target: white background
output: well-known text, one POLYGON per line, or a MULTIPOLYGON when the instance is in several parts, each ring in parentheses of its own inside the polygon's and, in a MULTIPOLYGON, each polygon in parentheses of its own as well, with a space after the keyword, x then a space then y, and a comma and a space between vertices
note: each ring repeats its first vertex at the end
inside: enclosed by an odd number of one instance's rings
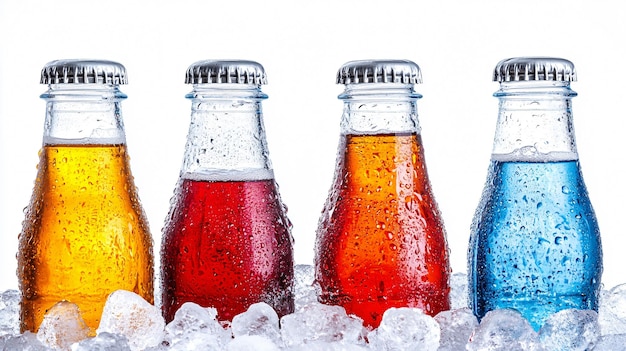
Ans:
POLYGON ((183 83, 185 70, 193 62, 208 58, 249 59, 263 63, 270 83, 262 89, 270 96, 263 104, 267 137, 277 182, 292 221, 297 263, 312 263, 316 224, 333 176, 342 104, 336 97, 343 89, 334 82, 336 70, 346 61, 357 59, 392 58, 413 60, 421 66, 425 82, 416 89, 425 96, 418 105, 429 175, 447 228, 453 272, 466 272, 466 254, 470 223, 486 178, 497 113, 497 100, 491 96, 498 84, 491 81, 492 69, 499 60, 515 56, 558 56, 572 60, 577 68, 579 81, 572 86, 580 95, 574 99, 574 120, 582 169, 601 228, 604 247, 605 286, 610 287, 626 282, 624 244, 626 210, 623 165, 626 149, 621 135, 625 125, 623 108, 626 25, 618 1, 466 0, 423 1, 393 0, 378 1, 356 0, 275 1, 230 0, 226 1, 168 1, 0 0, 0 258, 0 289, 17 288, 16 265, 17 238, 35 178, 44 120, 45 102, 37 97, 47 88, 39 84, 40 70, 48 60, 69 58, 94 58, 114 60, 125 64, 131 83, 121 89, 130 97, 122 104, 132 169, 152 231, 157 256, 161 230, 180 167, 189 120, 190 102, 183 97, 191 88, 183 83))

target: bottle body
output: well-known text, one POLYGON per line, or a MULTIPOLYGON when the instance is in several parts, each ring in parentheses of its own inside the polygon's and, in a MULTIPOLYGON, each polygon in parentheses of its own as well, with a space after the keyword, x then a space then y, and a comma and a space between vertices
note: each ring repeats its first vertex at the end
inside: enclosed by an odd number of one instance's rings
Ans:
POLYGON ((36 331, 46 311, 56 303, 65 300, 75 303, 79 306, 83 318, 92 331, 98 327, 101 313, 107 297, 112 291, 120 289, 133 291, 153 303, 152 244, 145 215, 139 206, 139 201, 130 173, 125 144, 111 145, 43 145, 35 189, 20 238, 18 261, 22 294, 21 330, 36 331))
POLYGON ((340 156, 339 164, 343 165, 338 171, 331 195, 324 209, 318 230, 318 237, 316 245, 316 280, 322 291, 319 297, 321 302, 345 307, 348 313, 355 314, 362 318, 367 325, 375 327, 379 324, 383 313, 390 307, 417 307, 432 315, 449 308, 448 285, 448 252, 441 218, 427 181, 420 136, 416 134, 348 135, 345 142, 346 150, 340 156))
POLYGON ((205 76, 216 77, 216 81, 194 85, 194 91, 186 96, 192 100, 191 120, 180 177, 171 202, 170 212, 163 229, 161 251, 162 311, 166 321, 171 321, 179 307, 186 302, 194 302, 202 306, 217 308, 219 321, 228 321, 256 302, 264 302, 273 307, 280 317, 294 311, 293 283, 294 265, 291 225, 279 193, 270 162, 262 118, 261 101, 267 97, 260 89, 260 85, 239 81, 246 69, 249 76, 264 77, 262 66, 253 62, 200 61, 189 68, 188 76, 194 83, 204 78, 197 72, 209 72, 205 76), (237 71, 237 77, 225 84, 219 77, 237 71))
POLYGON ((501 308, 513 308, 521 312, 537 331, 548 316, 561 310, 572 308, 597 310, 598 296, 602 267, 600 235, 598 226, 577 160, 545 162, 493 161, 489 171, 488 182, 475 219, 470 246, 473 250, 470 272, 471 278, 470 291, 474 312, 481 317, 491 310, 501 308))
POLYGON ((275 309, 280 316, 293 312, 294 301, 292 292, 293 270, 293 257, 289 221, 286 217, 275 182, 271 179, 241 181, 210 181, 182 178, 175 193, 168 222, 164 229, 162 254, 163 310, 166 320, 172 320, 176 311, 185 302, 192 301, 202 306, 216 307, 220 320, 231 320, 236 315, 246 311, 249 306, 258 302, 266 302, 275 309))
POLYGON ((121 117, 120 102, 125 96, 112 85, 84 90, 79 86, 69 88, 65 84, 54 87, 41 97, 48 99, 44 139, 33 193, 19 238, 18 274, 22 296, 20 321, 22 331, 37 331, 45 313, 57 302, 66 300, 78 305, 83 318, 93 334, 98 326, 105 301, 111 292, 121 289, 135 292, 151 303, 153 302, 153 264, 152 241, 147 220, 139 200, 131 172, 121 117))
POLYGON ((419 307, 432 316, 450 307, 448 279, 450 271, 444 225, 429 182, 418 124, 415 100, 420 96, 405 86, 395 92, 383 84, 381 91, 360 91, 360 86, 348 87, 349 92, 339 97, 346 99, 334 180, 318 225, 315 252, 315 276, 319 302, 343 306, 349 314, 354 314, 363 319, 366 326, 377 328, 385 311, 392 307, 419 307), (376 100, 389 93, 395 95, 390 101, 376 100))
POLYGON ((572 117, 571 100, 576 94, 570 87, 570 80, 576 79, 571 62, 562 59, 538 58, 521 58, 501 61, 496 68, 495 77, 500 77, 500 90, 495 93, 500 103, 491 162, 482 196, 472 224, 468 254, 469 302, 476 316, 481 319, 490 309, 516 308, 537 331, 551 314, 569 308, 597 310, 602 270, 602 252, 599 226, 582 175, 576 146, 572 117))

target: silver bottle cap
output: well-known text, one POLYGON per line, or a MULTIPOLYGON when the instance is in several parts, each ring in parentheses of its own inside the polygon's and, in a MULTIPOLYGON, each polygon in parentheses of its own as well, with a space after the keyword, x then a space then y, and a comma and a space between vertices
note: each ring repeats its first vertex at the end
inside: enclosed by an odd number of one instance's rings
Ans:
POLYGON ((417 64, 408 60, 360 60, 348 62, 341 66, 337 73, 336 84, 392 83, 417 84, 422 83, 421 70, 417 64))
POLYGON ((571 82, 577 80, 574 64, 568 60, 560 58, 542 57, 520 57, 506 59, 499 62, 494 69, 493 80, 499 82, 526 81, 548 81, 571 82))
POLYGON ((47 63, 42 70, 40 84, 108 84, 119 85, 128 84, 126 70, 122 64, 116 62, 103 60, 91 60, 70 59, 66 60, 57 60, 47 63))
POLYGON ((185 81, 186 84, 212 84, 227 83, 242 84, 263 85, 267 84, 267 80, 265 71, 262 65, 255 61, 237 60, 204 60, 193 63, 187 70, 185 81))

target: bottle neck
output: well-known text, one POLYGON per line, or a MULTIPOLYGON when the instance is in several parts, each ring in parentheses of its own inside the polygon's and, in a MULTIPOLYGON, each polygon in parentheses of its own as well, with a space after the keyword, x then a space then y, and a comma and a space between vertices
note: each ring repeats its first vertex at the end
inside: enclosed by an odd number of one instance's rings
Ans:
POLYGON ((194 90, 185 97, 192 101, 191 120, 187 140, 181 176, 188 179, 220 181, 229 180, 236 181, 274 179, 270 162, 262 116, 261 102, 268 97, 255 85, 231 84, 194 84, 194 90))
POLYGON ((413 91, 413 84, 387 83, 374 84, 348 84, 339 98, 344 101, 343 115, 341 125, 341 135, 356 134, 366 135, 411 133, 420 134, 416 101, 423 96, 413 91))
POLYGON ((40 97, 47 101, 44 129, 44 144, 126 144, 125 135, 120 102, 127 97, 119 89, 117 85, 87 84, 52 84, 40 97))
POLYGON ((493 95, 499 98, 499 111, 492 155, 492 160, 509 161, 536 161, 540 162, 578 160, 573 124, 571 99, 577 95, 570 87, 568 82, 535 82, 517 82, 501 83, 501 89, 493 95))

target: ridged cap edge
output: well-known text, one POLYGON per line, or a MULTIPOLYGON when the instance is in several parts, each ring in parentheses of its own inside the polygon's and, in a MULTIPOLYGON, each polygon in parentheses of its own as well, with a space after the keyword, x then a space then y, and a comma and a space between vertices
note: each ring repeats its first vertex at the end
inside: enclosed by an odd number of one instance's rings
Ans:
POLYGON ((517 58, 511 58, 500 61, 495 67, 493 75, 493 81, 502 82, 527 81, 549 81, 572 82, 577 80, 574 64, 570 61, 562 58, 544 57, 519 57, 517 58))
POLYGON ((188 67, 185 78, 185 84, 214 84, 227 83, 240 84, 263 85, 267 84, 267 79, 265 71, 262 65, 258 62, 245 60, 202 60, 194 63, 188 67))
POLYGON ((341 66, 337 73, 336 80, 336 84, 353 84, 376 83, 393 83, 416 84, 422 83, 422 77, 420 67, 414 62, 407 60, 360 60, 348 62, 341 66))
POLYGON ((128 83, 126 71, 125 67, 121 64, 113 61, 101 60, 66 59, 68 60, 57 60, 47 63, 42 70, 40 84, 107 84, 120 85, 128 83))

